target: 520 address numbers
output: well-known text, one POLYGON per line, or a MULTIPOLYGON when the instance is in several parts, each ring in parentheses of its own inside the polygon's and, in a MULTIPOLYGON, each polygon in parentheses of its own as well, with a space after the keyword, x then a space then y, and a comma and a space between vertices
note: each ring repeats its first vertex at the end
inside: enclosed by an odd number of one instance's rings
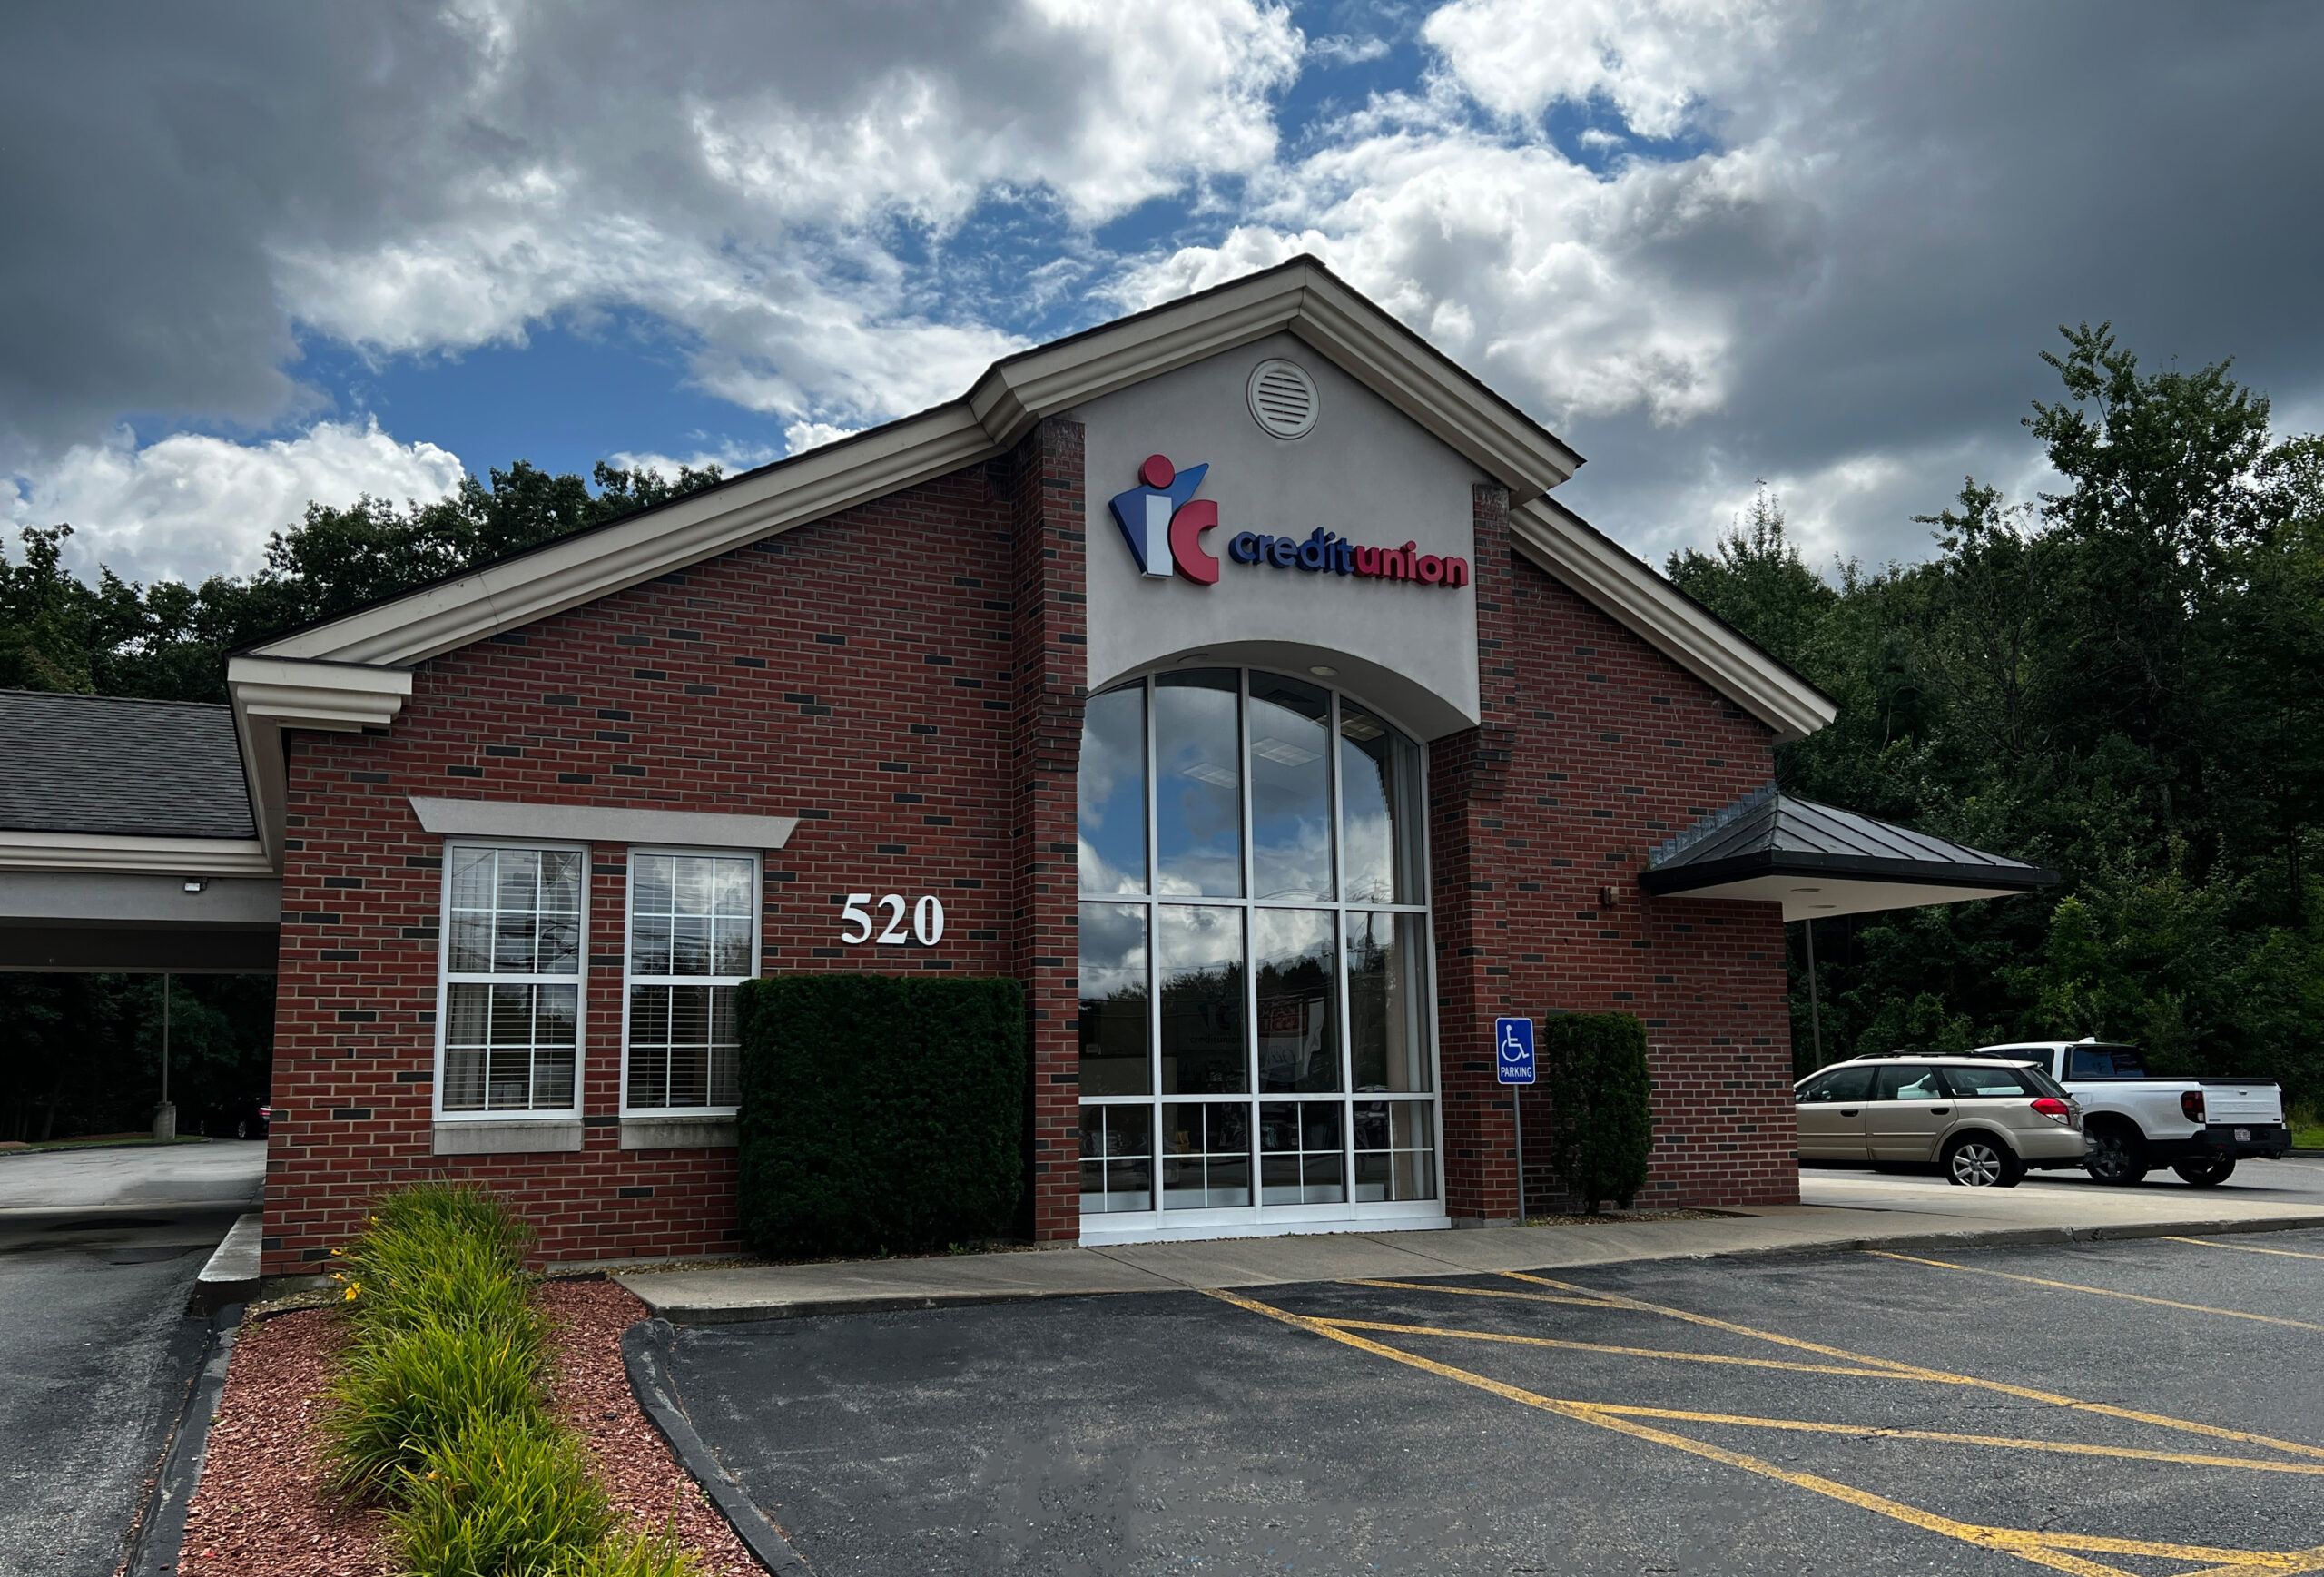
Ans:
POLYGON ((942 904, 935 895, 923 895, 909 907, 903 896, 891 893, 874 901, 872 893, 848 893, 842 917, 848 928, 842 940, 852 946, 870 942, 883 945, 908 945, 914 941, 926 947, 936 946, 943 934, 945 917, 942 904), (876 907, 889 912, 883 928, 872 911, 876 907), (912 922, 908 934, 904 923, 908 912, 912 922))

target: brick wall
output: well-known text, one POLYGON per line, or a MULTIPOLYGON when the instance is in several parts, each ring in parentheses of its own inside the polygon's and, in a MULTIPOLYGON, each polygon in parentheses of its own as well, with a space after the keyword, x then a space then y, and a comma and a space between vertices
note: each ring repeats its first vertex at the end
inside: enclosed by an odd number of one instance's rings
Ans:
POLYGON ((1033 1232, 1039 1239, 1072 1241, 1078 1237, 1078 762, 1087 691, 1087 614, 1083 430, 1079 424, 1052 419, 1042 423, 1019 448, 1013 495, 1012 584, 1017 616, 1014 654, 1018 680, 1011 776, 1017 813, 1010 849, 1015 878, 1016 971, 1027 991, 1031 1067, 1029 1158, 1033 1178, 1033 1232))
MULTIPOLYGON (((1435 744, 1431 764, 1449 1173, 1472 1168, 1447 1192, 1452 1212, 1492 1218, 1514 1216, 1514 1115, 1492 1070, 1491 1019, 1502 1015, 1542 1017, 1551 1010, 1630 1012, 1646 1021, 1654 1088, 1655 1146, 1644 1205, 1794 1203, 1797 1196, 1784 943, 1778 906, 1646 897, 1636 883, 1652 848, 1773 775, 1769 731, 1509 547, 1502 492, 1481 487, 1477 510, 1482 729, 1435 744)), ((1528 1208, 1555 1207, 1561 1188, 1546 1166, 1548 1102, 1526 1096, 1528 1208)))
MULTIPOLYGON (((405 711, 385 734, 296 734, 289 749, 289 823, 266 1239, 270 1274, 321 1259, 379 1188, 431 1175, 472 1178, 503 1190, 540 1227, 545 1258, 718 1253, 735 1247, 732 1150, 623 1151, 617 1148, 625 847, 591 851, 580 1153, 456 1158, 429 1153, 443 842, 419 828, 409 793, 801 816, 791 846, 766 858, 762 970, 917 969, 1009 974, 1026 982, 1035 1072, 1029 1099, 1036 1235, 1070 1240, 1078 1232, 1074 850, 1075 758, 1086 692, 1085 508, 1079 427, 1046 421, 1013 453, 421 665, 405 711), (948 923, 936 949, 842 944, 842 894, 938 895, 948 923)), ((1431 748, 1431 824, 1450 1212, 1505 1219, 1517 1211, 1512 1108, 1492 1076, 1492 1017, 1617 1008, 1647 1020, 1657 1092, 1652 1202, 1762 1203, 1795 1198, 1781 928, 1774 907, 1644 899, 1635 882, 1651 846, 1769 776, 1768 731, 1509 549, 1504 495, 1484 487, 1475 498, 1482 725, 1431 748)))
POLYGON ((442 841, 421 831, 405 799, 409 793, 802 816, 789 847, 766 857, 762 970, 917 969, 1014 974, 1019 962, 1019 872, 1009 853, 1018 693, 1012 541, 1016 467, 1002 461, 970 468, 421 665, 407 707, 386 734, 297 734, 290 744, 288 836, 266 1231, 268 1272, 297 1270, 352 1230, 364 1200, 381 1187, 432 1175, 473 1178, 506 1191, 541 1228, 543 1257, 561 1259, 731 1251, 735 1244, 733 1150, 624 1152, 617 1148, 625 847, 592 850, 581 1105, 588 1124, 581 1153, 455 1158, 430 1154, 442 841), (842 945, 837 903, 848 891, 939 895, 949 920, 937 949, 842 945))

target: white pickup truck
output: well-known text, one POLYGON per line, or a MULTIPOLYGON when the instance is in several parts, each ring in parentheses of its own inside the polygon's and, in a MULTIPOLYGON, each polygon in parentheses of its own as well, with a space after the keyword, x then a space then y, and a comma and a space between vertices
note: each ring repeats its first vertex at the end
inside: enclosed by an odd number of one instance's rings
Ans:
POLYGON ((2034 1063, 2067 1089, 2082 1109, 2087 1142, 2083 1168, 2100 1183, 2134 1185, 2156 1167, 2168 1166, 2191 1186, 2210 1187, 2224 1182, 2242 1157, 2280 1158, 2290 1146, 2278 1085, 2272 1080, 2204 1077, 2179 1079, 2149 1077, 2142 1053, 2134 1047, 2087 1039, 2080 1041, 2039 1041, 1981 1047, 1968 1055, 2034 1063))

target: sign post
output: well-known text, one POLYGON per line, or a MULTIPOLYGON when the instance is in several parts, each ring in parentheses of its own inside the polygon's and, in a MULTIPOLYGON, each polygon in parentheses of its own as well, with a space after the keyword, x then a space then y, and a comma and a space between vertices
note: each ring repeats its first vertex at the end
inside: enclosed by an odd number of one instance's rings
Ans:
POLYGON ((1530 1018, 1502 1018, 1495 1019, 1496 1069, 1499 1083, 1512 1088, 1512 1109, 1515 1130, 1519 1213, 1518 1221, 1521 1227, 1526 1217, 1522 1143, 1521 1089, 1536 1081, 1535 1024, 1530 1018))

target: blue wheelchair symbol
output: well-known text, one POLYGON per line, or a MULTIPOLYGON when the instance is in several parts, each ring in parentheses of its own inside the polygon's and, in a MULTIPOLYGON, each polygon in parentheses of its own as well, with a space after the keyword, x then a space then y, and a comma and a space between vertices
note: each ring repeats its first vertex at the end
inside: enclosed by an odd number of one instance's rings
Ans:
POLYGON ((1534 1024, 1531 1018, 1499 1018, 1495 1023, 1497 1076, 1499 1083, 1530 1085, 1536 1081, 1534 1024))

